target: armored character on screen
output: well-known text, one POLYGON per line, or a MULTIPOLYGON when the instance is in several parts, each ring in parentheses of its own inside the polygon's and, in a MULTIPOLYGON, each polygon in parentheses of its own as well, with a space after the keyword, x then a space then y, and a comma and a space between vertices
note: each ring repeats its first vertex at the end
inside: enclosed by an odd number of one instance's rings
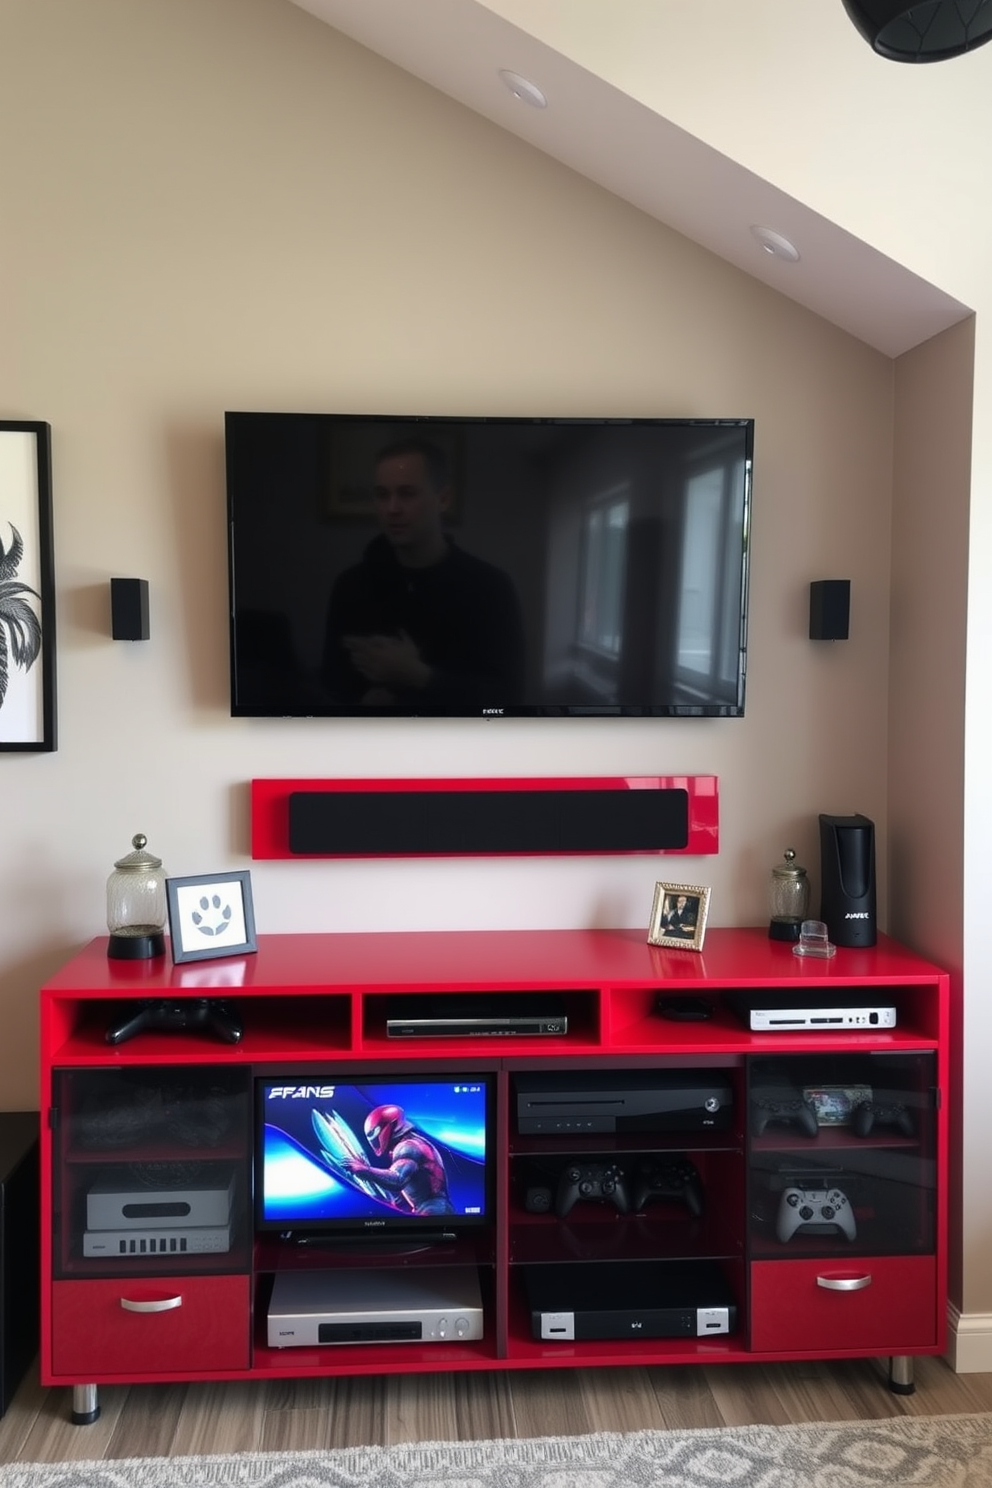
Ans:
POLYGON ((402 708, 427 713, 509 706, 522 700, 524 664, 523 620, 516 591, 508 575, 491 563, 465 551, 452 540, 444 525, 453 492, 445 451, 427 440, 402 439, 381 450, 374 465, 373 504, 380 532, 367 546, 359 563, 341 574, 333 585, 328 608, 321 676, 331 699, 374 709, 402 708))
POLYGON ((385 1168, 372 1166, 360 1160, 350 1160, 344 1165, 353 1176, 373 1181, 379 1190, 384 1190, 395 1207, 419 1215, 443 1215, 455 1213, 448 1192, 448 1183, 442 1156, 430 1141, 416 1130, 400 1106, 383 1104, 370 1111, 364 1123, 365 1135, 374 1153, 389 1162, 385 1168))

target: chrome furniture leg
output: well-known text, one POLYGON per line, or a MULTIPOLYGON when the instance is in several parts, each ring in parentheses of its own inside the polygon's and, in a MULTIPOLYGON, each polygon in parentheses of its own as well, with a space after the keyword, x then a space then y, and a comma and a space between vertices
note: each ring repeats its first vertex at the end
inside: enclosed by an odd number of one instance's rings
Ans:
POLYGON ((90 1424, 96 1421, 100 1414, 100 1407, 98 1401, 98 1388, 95 1384, 72 1386, 72 1423, 78 1425, 90 1424))

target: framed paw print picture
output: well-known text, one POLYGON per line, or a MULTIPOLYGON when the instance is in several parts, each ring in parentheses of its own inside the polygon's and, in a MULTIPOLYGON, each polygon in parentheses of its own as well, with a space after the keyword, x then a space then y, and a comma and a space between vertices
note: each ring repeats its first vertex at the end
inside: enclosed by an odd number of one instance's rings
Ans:
POLYGON ((167 905, 173 961, 177 963, 210 959, 256 952, 257 946, 249 871, 166 879, 167 905))

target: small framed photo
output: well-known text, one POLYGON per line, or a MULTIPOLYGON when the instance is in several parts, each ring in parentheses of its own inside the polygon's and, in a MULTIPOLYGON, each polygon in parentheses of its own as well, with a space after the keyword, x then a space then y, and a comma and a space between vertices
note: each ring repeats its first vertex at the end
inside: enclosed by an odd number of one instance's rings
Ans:
POLYGON ((257 946, 249 871, 240 871, 181 878, 166 878, 166 888, 172 955, 175 963, 205 960, 256 952, 257 946))
POLYGON ((657 882, 655 888, 647 943, 658 946, 698 951, 702 950, 708 913, 710 887, 657 882))

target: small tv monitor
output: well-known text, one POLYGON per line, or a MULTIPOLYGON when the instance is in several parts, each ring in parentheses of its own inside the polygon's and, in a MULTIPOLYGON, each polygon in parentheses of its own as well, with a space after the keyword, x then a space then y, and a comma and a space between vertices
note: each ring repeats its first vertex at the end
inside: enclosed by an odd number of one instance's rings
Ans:
POLYGON ((360 1078, 353 1074, 294 1072, 256 1080, 255 1208, 258 1229, 283 1232, 360 1233, 430 1231, 454 1232, 491 1223, 493 1089, 490 1076, 424 1077, 383 1073, 360 1078))
POLYGON ((746 418, 460 418, 231 411, 225 417, 230 597, 231 712, 236 716, 334 717, 737 716, 744 714, 753 420, 746 418))

